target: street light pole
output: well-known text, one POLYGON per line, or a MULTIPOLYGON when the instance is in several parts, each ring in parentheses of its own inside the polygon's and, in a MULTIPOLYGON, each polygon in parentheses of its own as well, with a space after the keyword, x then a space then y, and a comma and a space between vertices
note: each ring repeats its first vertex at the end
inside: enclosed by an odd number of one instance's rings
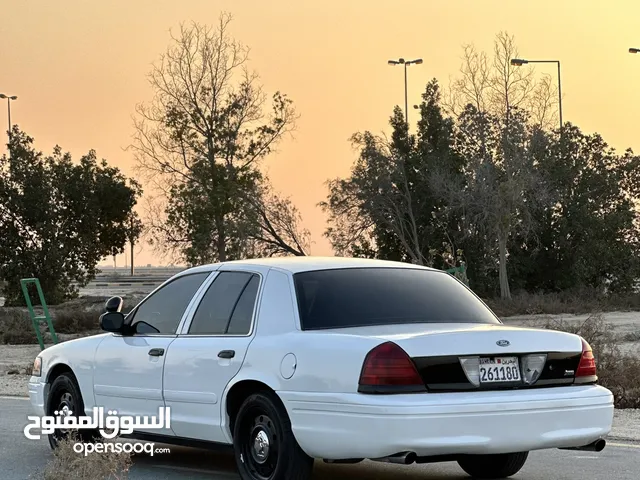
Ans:
POLYGON ((7 99, 8 119, 8 130, 9 140, 11 140, 12 133, 11 114, 11 107, 10 109, 11 101, 16 101, 18 97, 14 95, 15 96, 10 96, 0 93, 0 99, 7 99))
POLYGON ((563 125, 562 106, 562 101, 561 78, 561 69, 559 60, 535 60, 515 59, 511 59, 511 65, 517 66, 521 66, 530 63, 553 63, 557 64, 558 78, 559 109, 560 131, 562 132, 563 125))
POLYGON ((407 67, 413 64, 423 64, 423 59, 418 59, 406 61, 404 58, 401 58, 397 60, 389 60, 388 64, 392 66, 399 65, 403 65, 404 67, 405 104, 405 121, 408 126, 408 88, 407 67))
POLYGON ((561 78, 561 72, 560 63, 558 60, 557 64, 558 76, 558 83, 559 105, 559 112, 560 130, 562 133, 563 125, 562 100, 561 78))
POLYGON ((407 69, 408 63, 404 63, 404 80, 405 86, 404 84, 405 96, 405 121, 408 126, 408 86, 407 69))

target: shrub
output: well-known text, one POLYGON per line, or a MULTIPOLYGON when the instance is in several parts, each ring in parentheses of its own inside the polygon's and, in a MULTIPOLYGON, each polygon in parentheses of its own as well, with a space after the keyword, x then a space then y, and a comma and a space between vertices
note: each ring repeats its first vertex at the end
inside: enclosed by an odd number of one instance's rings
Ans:
POLYGON ((32 375, 33 363, 28 364, 16 365, 17 364, 8 365, 5 369, 7 375, 32 375))
POLYGON ((601 311, 627 311, 640 310, 640 293, 614 294, 605 294, 589 289, 583 289, 551 293, 533 293, 521 292, 513 295, 511 300, 504 300, 497 298, 490 298, 484 300, 499 317, 507 317, 517 315, 547 314, 551 315, 560 314, 588 314, 601 311))
POLYGON ((590 315, 584 322, 567 322, 563 320, 550 320, 543 327, 577 334, 583 337, 592 347, 597 363, 599 383, 612 391, 615 398, 615 407, 620 408, 640 408, 640 358, 632 355, 621 353, 612 325, 605 322, 604 317, 600 314, 590 315))
POLYGON ((54 457, 47 465, 39 478, 43 480, 128 480, 128 474, 131 463, 131 455, 126 453, 118 453, 107 451, 99 453, 93 452, 86 455, 82 453, 76 453, 73 448, 74 444, 80 441, 76 432, 61 441, 54 452, 54 457))
POLYGON ((27 312, 8 310, 0 319, 0 343, 14 345, 33 344, 37 343, 37 339, 32 322, 27 312))
POLYGON ((53 319, 54 327, 57 333, 66 333, 70 334, 79 333, 84 333, 100 329, 99 323, 100 311, 96 309, 87 310, 75 307, 77 308, 59 309, 53 314, 53 319))
POLYGON ((640 342, 640 331, 635 331, 633 332, 629 332, 623 335, 622 340, 626 342, 640 342))

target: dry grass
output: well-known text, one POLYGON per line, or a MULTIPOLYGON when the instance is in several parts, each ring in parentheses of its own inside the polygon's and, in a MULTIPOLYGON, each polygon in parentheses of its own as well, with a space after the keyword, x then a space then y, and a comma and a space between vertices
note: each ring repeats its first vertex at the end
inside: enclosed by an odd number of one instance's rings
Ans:
POLYGON ((597 364, 599 383, 612 391, 615 398, 615 407, 620 408, 640 408, 640 358, 627 354, 621 353, 612 325, 605 322, 604 317, 600 314, 593 314, 580 324, 570 323, 563 320, 552 320, 545 323, 544 328, 559 330, 580 335, 591 345, 597 364))
POLYGON ((640 294, 636 293, 603 295, 597 292, 589 290, 582 290, 578 291, 568 291, 550 294, 520 293, 513 295, 511 300, 491 299, 485 299, 485 301, 499 317, 506 317, 520 315, 547 314, 551 315, 562 314, 590 314, 594 312, 615 311, 640 311, 640 294))
POLYGON ((42 473, 37 477, 41 480, 127 480, 132 457, 125 453, 116 453, 108 451, 99 453, 94 452, 88 454, 76 453, 72 446, 79 441, 77 434, 72 434, 60 442, 58 447, 55 451, 53 459, 49 462, 42 473))
POLYGON ((623 335, 622 337, 622 341, 627 342, 640 342, 640 329, 639 331, 629 332, 623 335))
POLYGON ((20 345, 37 343, 37 338, 29 315, 25 312, 17 310, 7 310, 0 318, 0 344, 20 345))
POLYGON ((52 312, 54 328, 57 333, 66 333, 70 334, 81 333, 97 332, 100 328, 99 318, 103 310, 93 309, 90 310, 77 308, 59 308, 52 312))
MULTIPOLYGON (((79 336, 100 333, 99 318, 104 311, 105 298, 97 297, 84 297, 59 305, 50 307, 49 309, 56 334, 79 336)), ((0 344, 20 345, 37 343, 37 338, 27 309, 22 307, 0 307, 0 344)), ((41 322, 41 331, 46 342, 50 341, 51 337, 44 322, 41 322)), ((36 314, 41 316, 42 312, 40 307, 35 306, 36 314)), ((135 303, 127 302, 130 309, 135 303)), ((126 313, 128 309, 123 309, 126 313)))
POLYGON ((0 366, 0 371, 3 370, 5 371, 7 375, 31 375, 33 368, 33 364, 29 363, 29 364, 20 365, 14 364, 8 365, 5 367, 0 366))
MULTIPOLYGON (((38 343, 30 316, 24 309, 5 308, 0 310, 0 344, 15 345, 29 345, 38 343)), ((100 329, 99 324, 99 317, 101 312, 95 310, 91 311, 76 308, 72 309, 61 309, 57 311, 51 311, 52 319, 55 331, 59 334, 76 334, 85 335, 98 333, 100 329)), ((41 321, 40 330, 46 343, 51 342, 51 336, 45 323, 41 321)))

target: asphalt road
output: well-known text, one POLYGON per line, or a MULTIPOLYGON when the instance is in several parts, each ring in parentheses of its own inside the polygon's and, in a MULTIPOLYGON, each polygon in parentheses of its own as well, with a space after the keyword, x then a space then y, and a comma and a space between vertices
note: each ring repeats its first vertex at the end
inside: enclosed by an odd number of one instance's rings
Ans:
MULTIPOLYGON (((532 453, 523 469, 514 479, 523 480, 638 480, 640 470, 640 444, 620 443, 610 440, 604 451, 599 453, 551 450, 532 453)), ((43 469, 52 455, 46 439, 36 441, 25 439, 23 429, 27 422, 26 416, 30 413, 28 400, 14 398, 0 397, 0 475, 3 480, 25 480, 31 478, 43 469)), ((136 457, 130 475, 131 480, 234 480, 238 478, 232 456, 215 454, 207 451, 170 446, 171 453, 161 455, 136 457)), ((328 465, 316 461, 314 480, 368 480, 374 478, 378 480, 462 480, 467 478, 455 463, 404 466, 367 462, 356 465, 328 465)))

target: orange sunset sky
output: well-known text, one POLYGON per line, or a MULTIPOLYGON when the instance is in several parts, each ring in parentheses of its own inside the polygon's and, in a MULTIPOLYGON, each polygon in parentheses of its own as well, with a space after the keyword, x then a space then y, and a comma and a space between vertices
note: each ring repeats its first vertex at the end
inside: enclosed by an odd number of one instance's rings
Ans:
MULTIPOLYGON (((48 153, 56 143, 77 157, 92 148, 127 174, 132 174, 132 153, 123 151, 131 140, 134 105, 152 98, 146 77, 151 65, 169 44, 169 30, 188 20, 215 24, 222 10, 232 14, 231 34, 251 48, 250 65, 259 73, 266 92, 283 91, 291 97, 301 117, 294 138, 286 140, 264 165, 277 190, 293 198, 313 236, 312 255, 332 254, 329 244, 322 236, 326 219, 316 204, 326 197, 326 179, 347 175, 356 156, 347 139, 357 130, 385 131, 394 104, 404 105, 403 68, 386 66, 388 58, 424 58, 424 65, 409 67, 409 104, 418 103, 426 81, 435 76, 444 87, 459 68, 463 44, 471 43, 490 53, 495 34, 503 30, 515 35, 521 58, 561 60, 564 119, 577 124, 586 132, 598 131, 613 147, 640 149, 640 55, 629 55, 628 47, 640 47, 640 2, 636 0, 582 1, 412 0, 325 0, 321 2, 301 0, 90 0, 0 0, 2 19, 0 23, 0 92, 20 97, 12 105, 12 120, 36 140, 36 146, 48 153)), ((136 259, 136 264, 164 263, 146 246, 136 259)), ((6 104, 0 104, 0 128, 6 130, 6 104)), ((554 65, 537 65, 536 72, 555 74, 554 65)), ((411 108, 410 121, 417 119, 411 108)), ((124 255, 117 262, 124 266, 124 255)))

